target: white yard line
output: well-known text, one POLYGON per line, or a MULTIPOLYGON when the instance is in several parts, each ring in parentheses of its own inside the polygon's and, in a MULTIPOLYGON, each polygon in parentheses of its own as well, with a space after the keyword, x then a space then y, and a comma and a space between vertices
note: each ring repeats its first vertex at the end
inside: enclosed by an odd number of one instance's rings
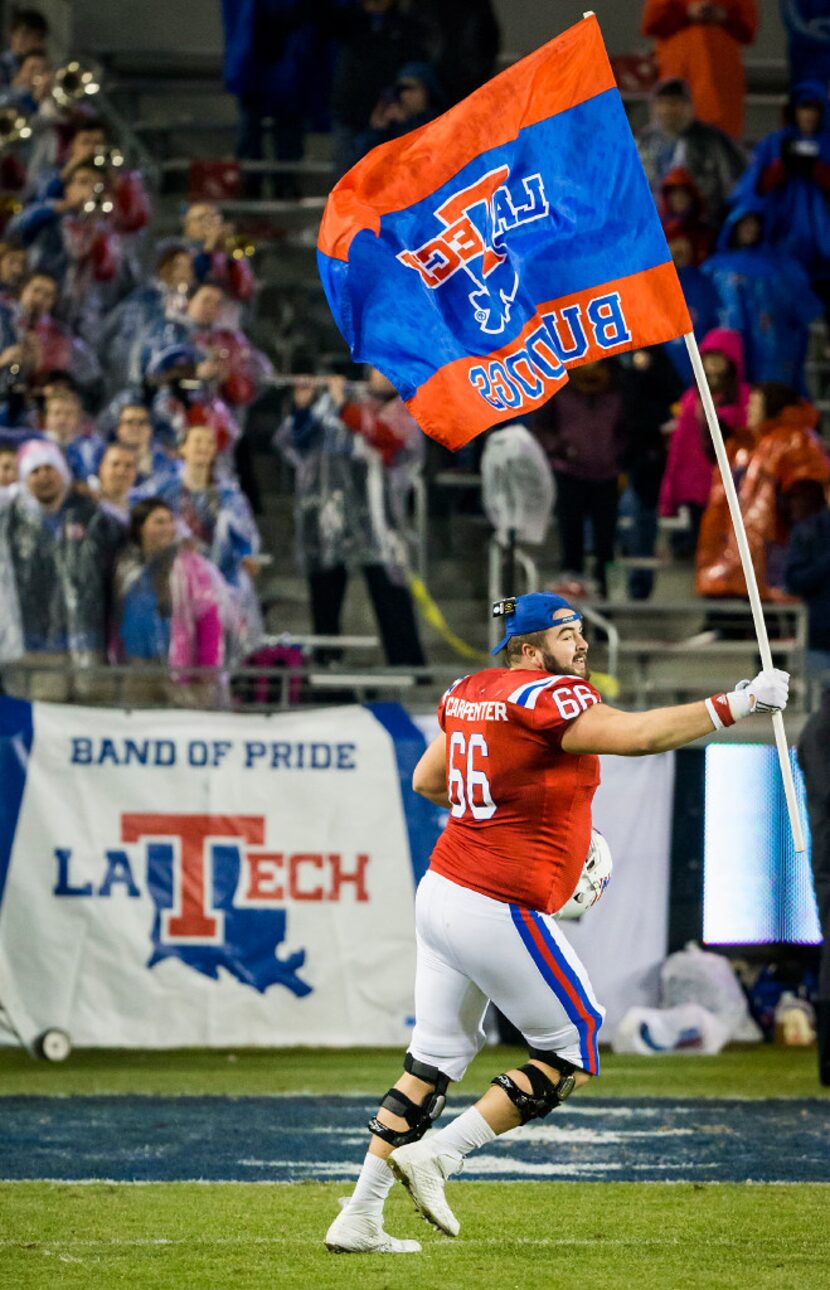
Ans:
MULTIPOLYGON (((283 1246, 298 1246, 319 1247, 322 1238, 241 1236, 237 1237, 135 1238, 69 1238, 65 1240, 50 1240, 41 1247, 39 1242, 5 1239, 0 1239, 0 1249, 27 1248, 50 1256, 61 1250, 176 1247, 283 1246)), ((609 1247, 658 1248, 686 1246, 689 1239, 684 1235, 647 1238, 509 1237, 459 1238, 451 1242, 440 1242, 442 1248, 498 1247, 503 1249, 512 1246, 548 1248, 605 1248, 609 1247)), ((764 1239, 752 1234, 742 1238, 706 1238, 707 1247, 736 1248, 764 1248, 764 1239)), ((80 1262, 84 1261, 64 1254, 62 1261, 80 1262)))

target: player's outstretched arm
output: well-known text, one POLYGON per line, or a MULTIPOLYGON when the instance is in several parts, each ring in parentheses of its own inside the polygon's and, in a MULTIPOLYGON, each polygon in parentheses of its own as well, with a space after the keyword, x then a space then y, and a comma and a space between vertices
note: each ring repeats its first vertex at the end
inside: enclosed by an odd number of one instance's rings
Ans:
POLYGON ((640 756, 672 750, 754 713, 766 714, 785 709, 788 696, 789 674, 777 669, 760 672, 752 682, 743 681, 731 692, 713 696, 707 700, 637 713, 627 713, 600 703, 592 706, 569 724, 561 740, 561 748, 568 753, 610 754, 640 756))
POLYGON ((442 731, 428 746, 415 768, 412 782, 413 790, 438 805, 449 809, 451 805, 447 794, 446 765, 446 737, 442 731))

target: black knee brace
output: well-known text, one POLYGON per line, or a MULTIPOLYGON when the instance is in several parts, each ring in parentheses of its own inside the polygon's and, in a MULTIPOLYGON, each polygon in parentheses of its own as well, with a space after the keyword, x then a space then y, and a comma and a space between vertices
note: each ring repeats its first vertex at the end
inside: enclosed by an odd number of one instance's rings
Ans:
POLYGON ((368 1127, 372 1133, 396 1147, 420 1140, 442 1112, 446 1102, 446 1093, 450 1080, 437 1068, 418 1061, 407 1051, 404 1061, 404 1069, 417 1078, 434 1086, 434 1090, 422 1104, 415 1103, 400 1090, 394 1087, 388 1090, 381 1102, 381 1107, 404 1119, 409 1127, 407 1131, 397 1131, 384 1124, 375 1116, 369 1122, 368 1127))
POLYGON ((531 1056, 547 1063, 560 1071, 560 1081, 555 1085, 539 1067, 529 1063, 519 1068, 531 1085, 531 1093, 522 1090, 507 1074, 500 1074, 490 1082, 503 1090, 519 1111, 522 1125, 535 1118, 543 1118, 556 1108, 573 1092, 575 1085, 575 1067, 552 1054, 530 1049, 531 1056))

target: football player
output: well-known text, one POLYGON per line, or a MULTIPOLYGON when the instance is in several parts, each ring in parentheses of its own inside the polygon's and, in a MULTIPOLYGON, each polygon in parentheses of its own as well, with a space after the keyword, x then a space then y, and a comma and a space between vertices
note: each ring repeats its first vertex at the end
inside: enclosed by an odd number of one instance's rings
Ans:
POLYGON ((413 773, 414 790, 449 809, 449 819, 416 896, 417 954, 414 1031, 401 1076, 368 1124, 373 1136, 354 1192, 327 1232, 326 1245, 333 1252, 409 1253, 420 1249, 418 1241, 393 1239, 383 1229, 383 1204, 396 1177, 406 1186, 419 1212, 440 1231, 456 1237, 460 1226, 446 1200, 444 1185, 469 1152, 520 1125, 547 1115, 599 1071, 597 1040, 603 1017, 585 970, 553 917, 573 896, 592 842, 591 803, 600 779, 599 754, 646 755, 672 750, 754 713, 773 713, 787 706, 789 675, 773 668, 731 690, 694 703, 631 713, 609 707, 591 682, 580 614, 559 595, 535 593, 497 603, 493 611, 504 618, 504 665, 459 679, 444 695, 437 711, 442 732, 427 749, 413 773), (449 1083, 459 1080, 484 1042, 483 1017, 490 999, 525 1036, 529 1057, 527 1064, 497 1075, 479 1101, 441 1130, 424 1137, 443 1110, 449 1083))

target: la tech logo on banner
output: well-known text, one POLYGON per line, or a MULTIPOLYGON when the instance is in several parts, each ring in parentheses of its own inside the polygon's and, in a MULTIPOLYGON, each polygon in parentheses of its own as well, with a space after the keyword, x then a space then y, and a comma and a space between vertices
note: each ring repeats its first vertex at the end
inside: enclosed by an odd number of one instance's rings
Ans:
POLYGON ((68 1030, 77 1046, 153 1047, 406 1043, 411 1029, 416 861, 425 866, 438 827, 411 790, 411 769, 425 747, 423 735, 396 704, 258 716, 177 711, 128 712, 47 704, 28 705, 0 698, 0 818, 10 825, 0 836, 0 972, 4 1002, 19 1032, 34 1036, 53 1025, 68 1030))
POLYGON ((135 900, 142 896, 141 875, 146 873, 146 887, 155 905, 150 968, 167 957, 177 958, 190 967, 215 979, 220 966, 261 993, 277 983, 301 997, 313 989, 299 974, 306 957, 303 949, 281 957, 279 951, 286 938, 287 912, 281 906, 297 902, 369 901, 369 854, 358 854, 349 865, 339 853, 285 852, 266 848, 266 822, 263 816, 247 816, 122 813, 119 841, 143 846, 143 863, 139 866, 124 847, 106 848, 102 857, 100 882, 78 881, 73 873, 71 849, 55 847, 56 877, 53 893, 59 899, 109 899, 116 890, 135 900))

